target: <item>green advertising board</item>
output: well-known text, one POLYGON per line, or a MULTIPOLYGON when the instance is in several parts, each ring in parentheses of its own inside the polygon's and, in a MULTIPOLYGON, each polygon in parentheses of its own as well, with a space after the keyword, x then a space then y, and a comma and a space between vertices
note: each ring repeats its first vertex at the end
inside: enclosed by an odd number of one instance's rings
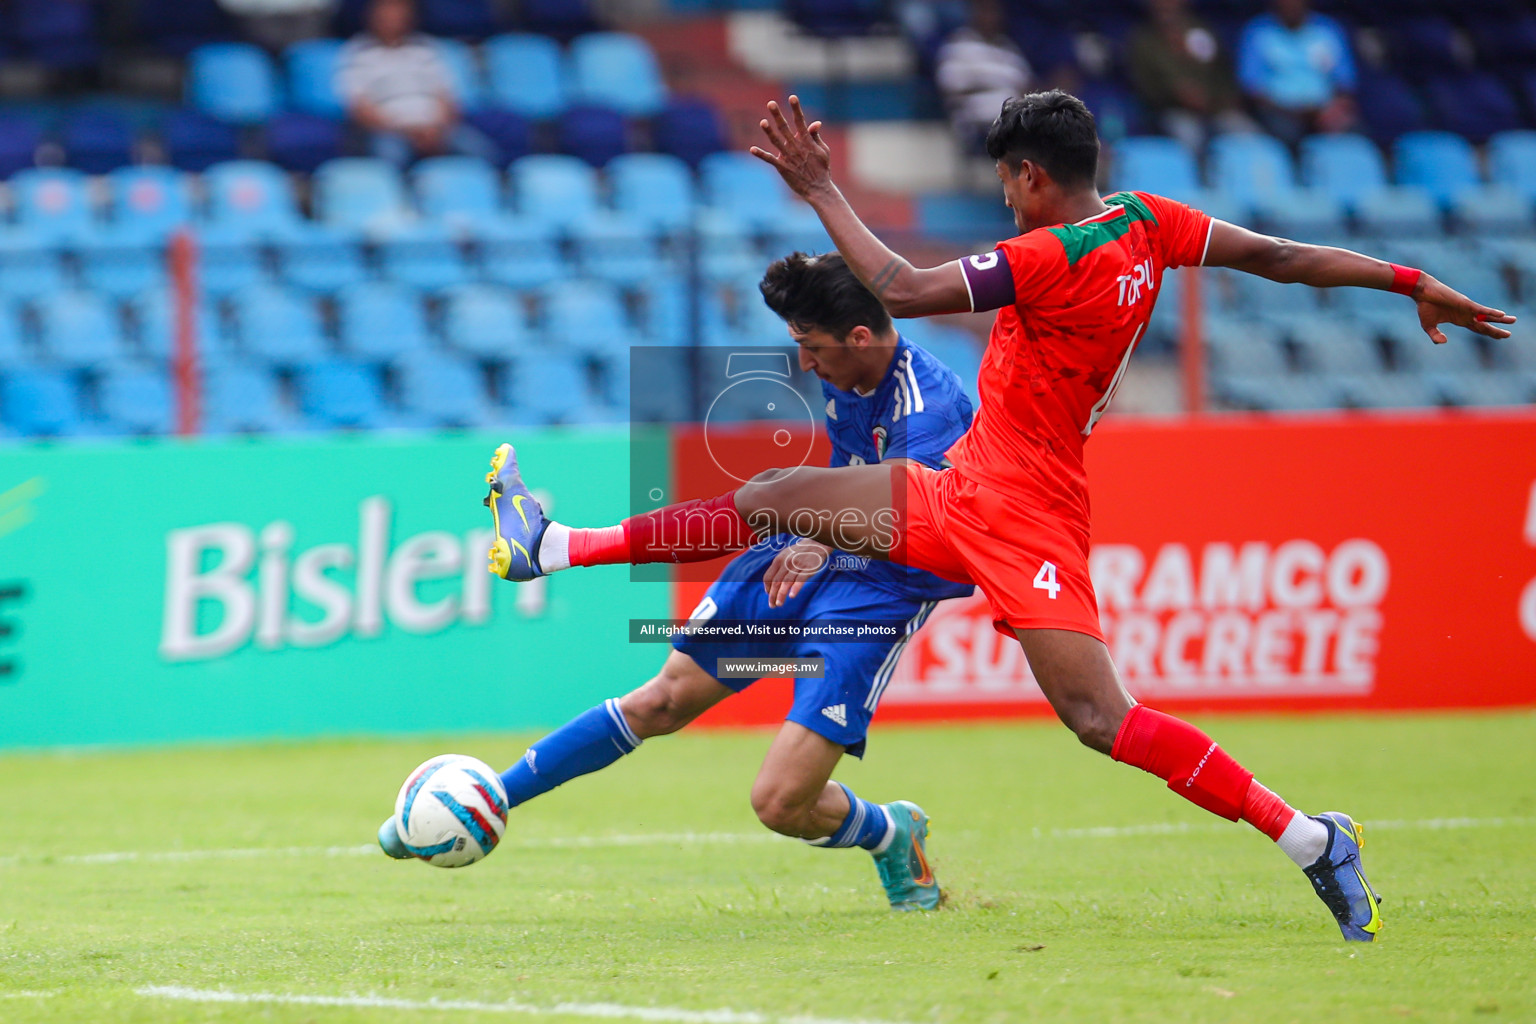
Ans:
MULTIPOLYGON (((470 435, 393 437, 367 436, 282 440, 166 441, 0 447, 0 748, 149 743, 217 739, 526 728, 550 725, 654 674, 665 649, 627 643, 629 619, 670 615, 668 584, 632 582, 625 567, 601 567, 518 586, 485 572, 491 520, 482 505, 488 459, 500 438, 470 435)), ((562 519, 577 525, 614 523, 628 512, 631 448, 627 432, 519 432, 519 454, 526 476, 562 519)))

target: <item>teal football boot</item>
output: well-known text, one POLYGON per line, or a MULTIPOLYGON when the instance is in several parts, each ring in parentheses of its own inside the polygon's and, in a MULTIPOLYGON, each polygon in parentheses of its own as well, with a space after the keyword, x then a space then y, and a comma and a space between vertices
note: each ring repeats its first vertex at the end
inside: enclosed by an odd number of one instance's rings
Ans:
POLYGON ((377 837, 379 846, 386 855, 394 859, 411 859, 411 855, 406 849, 404 842, 400 837, 396 823, 395 817, 392 815, 381 824, 378 830, 377 837))
POLYGON ((929 819, 922 809, 910 801, 897 801, 883 806, 894 822, 894 835, 885 850, 873 855, 882 884, 892 908, 898 911, 936 910, 941 905, 942 893, 926 857, 926 840, 929 829, 929 819))

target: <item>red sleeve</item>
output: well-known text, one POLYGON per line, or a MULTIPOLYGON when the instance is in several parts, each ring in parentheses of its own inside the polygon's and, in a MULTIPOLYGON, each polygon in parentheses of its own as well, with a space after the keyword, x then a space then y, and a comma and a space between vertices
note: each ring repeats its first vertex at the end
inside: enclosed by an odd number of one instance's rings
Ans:
POLYGON ((1213 219, 1203 212, 1171 199, 1150 193, 1136 192, 1135 196, 1141 200, 1151 212, 1158 225, 1164 265, 1169 268, 1203 264, 1210 236, 1213 219))
POLYGON ((1014 278, 1014 304, 1021 307, 1033 305, 1056 285, 1068 268, 1065 253, 1060 240, 1047 229, 1037 229, 1026 234, 1000 242, 996 249, 1005 256, 1014 278))

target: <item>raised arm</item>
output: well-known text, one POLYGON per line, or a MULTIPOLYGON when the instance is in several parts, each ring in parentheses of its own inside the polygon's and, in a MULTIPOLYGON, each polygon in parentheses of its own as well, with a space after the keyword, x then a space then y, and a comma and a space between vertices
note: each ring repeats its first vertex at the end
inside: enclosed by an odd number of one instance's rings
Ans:
POLYGON ((1495 325, 1516 323, 1516 317, 1475 302, 1427 274, 1345 249, 1301 243, 1261 234, 1216 219, 1212 225, 1204 265, 1228 267, 1283 283, 1300 283, 1320 287, 1351 286, 1393 291, 1407 295, 1415 302, 1421 326, 1436 345, 1448 341, 1439 326, 1449 322, 1492 338, 1508 338, 1511 333, 1495 325))
POLYGON ((821 121, 808 124, 796 95, 788 99, 795 122, 791 125, 776 102, 768 102, 769 117, 759 123, 777 153, 754 146, 750 152, 776 168, 792 190, 811 205, 851 269, 895 317, 911 317, 970 311, 970 296, 958 261, 927 269, 917 268, 885 245, 864 225, 832 180, 830 172, 830 148, 820 135, 821 121))

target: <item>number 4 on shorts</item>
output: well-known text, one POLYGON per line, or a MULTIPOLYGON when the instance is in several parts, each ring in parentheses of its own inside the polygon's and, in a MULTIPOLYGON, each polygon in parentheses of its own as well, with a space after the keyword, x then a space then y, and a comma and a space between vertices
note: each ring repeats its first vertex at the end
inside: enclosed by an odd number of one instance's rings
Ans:
POLYGON ((1034 588, 1047 591, 1050 599, 1056 599, 1061 588, 1057 580, 1057 568, 1054 563, 1047 561, 1042 563, 1041 567, 1034 580, 1033 584, 1034 588))

